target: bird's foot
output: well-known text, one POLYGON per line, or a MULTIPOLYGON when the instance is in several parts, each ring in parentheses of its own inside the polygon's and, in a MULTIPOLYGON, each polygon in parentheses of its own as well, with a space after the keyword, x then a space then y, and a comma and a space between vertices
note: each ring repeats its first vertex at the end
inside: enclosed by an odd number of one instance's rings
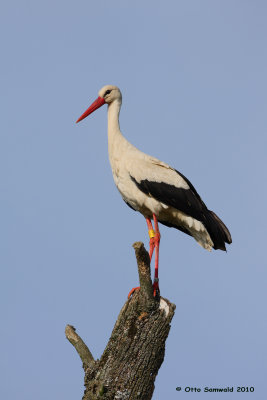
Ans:
MULTIPOLYGON (((159 287, 158 280, 155 279, 153 285, 153 296, 156 297, 160 295, 160 291, 159 287)), ((128 299, 132 296, 135 291, 139 291, 140 289, 140 287, 135 287, 133 288, 132 288, 128 295, 128 299)))
POLYGON ((128 295, 128 299, 131 297, 134 292, 138 290, 139 292, 140 288, 141 287, 136 287, 132 288, 128 295))
POLYGON ((159 281, 156 277, 154 280, 153 287, 153 296, 156 297, 160 296, 159 281))

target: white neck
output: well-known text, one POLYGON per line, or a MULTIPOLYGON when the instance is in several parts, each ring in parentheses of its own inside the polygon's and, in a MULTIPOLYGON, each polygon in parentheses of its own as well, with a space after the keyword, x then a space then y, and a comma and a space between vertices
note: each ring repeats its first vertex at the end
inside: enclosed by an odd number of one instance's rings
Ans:
POLYGON ((119 115, 121 106, 121 102, 117 100, 114 100, 108 107, 108 135, 109 139, 112 139, 112 136, 117 133, 122 133, 120 132, 119 119, 119 115))
POLYGON ((122 164, 122 160, 132 151, 138 151, 122 134, 120 130, 119 121, 119 116, 121 105, 121 101, 115 99, 108 107, 108 146, 109 158, 114 178, 116 183, 117 177, 122 164))
POLYGON ((108 107, 108 145, 110 157, 113 154, 116 149, 118 145, 118 140, 120 143, 124 139, 120 131, 119 120, 119 115, 121 106, 121 102, 118 100, 114 100, 108 107))

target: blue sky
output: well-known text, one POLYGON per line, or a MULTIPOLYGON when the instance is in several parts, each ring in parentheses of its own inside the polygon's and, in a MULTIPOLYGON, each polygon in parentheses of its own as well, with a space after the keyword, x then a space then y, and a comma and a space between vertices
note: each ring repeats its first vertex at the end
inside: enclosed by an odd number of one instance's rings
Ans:
MULTIPOLYGON (((122 92, 121 129, 129 141, 142 150, 167 162, 190 179, 207 205, 223 219, 232 233, 233 241, 227 254, 219 251, 206 252, 191 238, 175 230, 161 227, 160 272, 161 294, 178 306, 167 343, 165 360, 157 378, 154 399, 208 398, 206 393, 177 393, 175 387, 236 386, 255 386, 255 393, 247 395, 254 399, 264 399, 266 371, 266 217, 264 209, 267 200, 266 179, 266 154, 267 98, 266 3, 262 1, 124 1, 15 1, 1 5, 1 144, 0 153, 2 238, 0 255, 1 267, 1 398, 28 400, 60 399, 81 399, 83 391, 83 373, 79 358, 64 336, 65 324, 73 324, 96 358, 101 356, 128 291, 137 284, 137 271, 132 243, 141 240, 149 245, 145 219, 125 206, 113 182, 107 155, 106 113, 105 106, 77 126, 75 121, 97 96, 98 91, 104 84, 117 84, 122 92)), ((227 398, 236 398, 242 394, 227 394, 227 398)))

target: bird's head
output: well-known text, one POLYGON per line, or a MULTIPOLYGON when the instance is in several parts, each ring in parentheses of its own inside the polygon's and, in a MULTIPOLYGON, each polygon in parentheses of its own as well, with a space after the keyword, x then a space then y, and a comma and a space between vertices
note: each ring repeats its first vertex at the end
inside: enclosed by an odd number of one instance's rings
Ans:
POLYGON ((104 99, 105 101, 105 103, 109 104, 116 100, 122 101, 122 96, 120 90, 117 86, 111 85, 105 85, 98 93, 99 97, 104 99))
POLYGON ((100 90, 98 94, 99 96, 91 105, 81 116, 76 122, 77 123, 84 119, 85 118, 93 112, 100 107, 105 104, 110 104, 117 100, 121 103, 122 97, 120 90, 117 86, 111 85, 106 85, 100 90))

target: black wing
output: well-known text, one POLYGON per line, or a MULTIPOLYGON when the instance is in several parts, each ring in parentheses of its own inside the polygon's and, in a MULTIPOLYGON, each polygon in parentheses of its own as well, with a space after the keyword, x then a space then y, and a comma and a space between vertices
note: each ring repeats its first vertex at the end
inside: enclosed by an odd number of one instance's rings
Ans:
MULTIPOLYGON (((225 246, 225 242, 230 244, 232 242, 230 233, 224 224, 215 213, 207 209, 205 204, 190 181, 182 174, 180 172, 176 171, 186 182, 190 188, 188 189, 182 188, 162 182, 143 180, 139 182, 133 177, 131 176, 132 180, 140 190, 146 194, 167 205, 173 207, 189 216, 201 221, 207 230, 214 244, 214 249, 226 250, 225 246)), ((170 223, 169 225, 164 222, 166 225, 175 227, 181 230, 181 228, 170 223)), ((186 230, 185 233, 189 233, 186 230)))

